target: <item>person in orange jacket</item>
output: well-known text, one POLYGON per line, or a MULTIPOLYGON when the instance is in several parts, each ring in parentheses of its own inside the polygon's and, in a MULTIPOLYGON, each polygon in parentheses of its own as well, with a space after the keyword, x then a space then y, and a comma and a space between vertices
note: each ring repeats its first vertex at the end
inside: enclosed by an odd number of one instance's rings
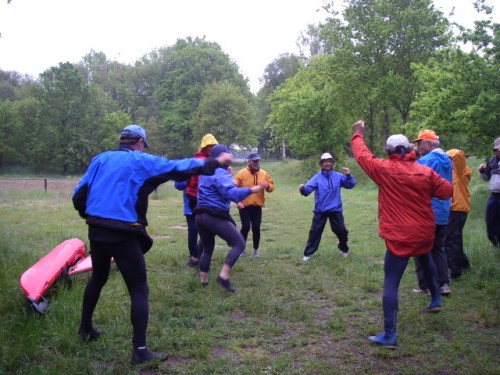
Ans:
MULTIPOLYGON (((246 199, 236 204, 239 210, 241 225, 240 233, 241 233, 246 243, 250 228, 252 229, 253 243, 253 257, 260 258, 259 248, 261 233, 262 212, 265 202, 264 190, 269 193, 273 192, 274 188, 274 182, 264 169, 260 169, 260 155, 256 152, 251 152, 247 157, 247 167, 239 171, 234 178, 235 185, 238 187, 250 187, 262 184, 263 188, 259 193, 249 195, 246 199)), ((244 250, 240 256, 247 256, 244 250)))
POLYGON ((451 279, 455 279, 461 276, 463 271, 471 266, 468 258, 463 249, 463 229, 465 225, 470 207, 470 195, 468 189, 468 185, 471 178, 471 171, 466 163, 465 153, 457 149, 453 149, 446 152, 451 160, 453 166, 452 179, 453 192, 447 226, 446 224, 444 248, 447 256, 451 279))

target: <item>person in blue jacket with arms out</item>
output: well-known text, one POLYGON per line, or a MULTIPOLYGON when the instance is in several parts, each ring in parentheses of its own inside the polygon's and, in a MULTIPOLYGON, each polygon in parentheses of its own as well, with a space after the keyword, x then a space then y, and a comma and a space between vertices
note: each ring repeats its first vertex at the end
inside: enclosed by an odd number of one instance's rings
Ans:
MULTIPOLYGON (((215 237, 219 236, 232 247, 225 257, 224 263, 218 276, 215 281, 231 294, 236 291, 229 281, 229 274, 245 248, 245 240, 230 215, 230 202, 240 202, 251 194, 261 191, 263 187, 261 184, 251 187, 236 187, 231 174, 227 171, 228 165, 218 167, 212 176, 200 176, 198 187, 197 205, 194 210, 196 224, 203 248, 199 264, 199 274, 201 286, 206 286, 208 282, 208 275, 215 246, 215 237)), ((223 144, 218 144, 212 148, 209 159, 218 158, 221 154, 230 153, 229 149, 223 144)))
POLYGON ((90 243, 90 254, 93 268, 91 276, 86 286, 83 297, 81 321, 78 334, 83 341, 91 341, 99 338, 100 332, 92 326, 92 317, 102 289, 108 280, 111 257, 115 260, 127 287, 131 299, 130 318, 133 329, 132 348, 132 364, 138 364, 155 360, 165 360, 168 354, 151 352, 146 346, 146 334, 149 312, 147 276, 144 255, 152 246, 153 241, 146 231, 147 219, 148 196, 161 184, 169 180, 184 181, 191 175, 201 174, 210 175, 221 165, 225 165, 232 160, 232 154, 222 154, 216 159, 206 161, 195 159, 170 160, 143 152, 144 148, 149 148, 144 129, 137 125, 130 125, 121 130, 119 145, 116 150, 103 152, 93 158, 86 172, 75 188, 72 198, 74 207, 88 224, 88 236, 90 243))
POLYGON ((342 256, 347 257, 349 249, 347 244, 348 240, 348 231, 345 226, 341 199, 340 188, 352 189, 355 185, 356 181, 347 167, 342 168, 344 175, 333 170, 335 160, 330 153, 323 153, 320 158, 321 171, 316 174, 305 184, 299 185, 299 191, 301 195, 307 196, 314 191, 314 213, 308 239, 304 251, 304 261, 308 261, 310 258, 318 249, 327 220, 329 220, 331 229, 337 237, 339 241, 338 248, 342 256))

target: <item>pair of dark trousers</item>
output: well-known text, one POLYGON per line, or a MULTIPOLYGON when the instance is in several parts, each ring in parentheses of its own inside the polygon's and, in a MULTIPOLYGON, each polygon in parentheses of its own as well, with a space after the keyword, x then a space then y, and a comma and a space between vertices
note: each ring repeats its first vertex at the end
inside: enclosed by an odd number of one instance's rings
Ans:
POLYGON ((131 302, 130 313, 130 318, 133 329, 133 336, 132 343, 134 348, 146 346, 146 332, 149 314, 147 277, 144 257, 136 234, 126 236, 128 238, 121 242, 116 242, 90 241, 91 256, 92 264, 92 274, 86 286, 84 293, 82 309, 81 328, 88 332, 92 326, 92 316, 100 296, 101 290, 108 280, 110 269, 111 258, 113 257, 117 266, 121 273, 129 293, 131 302))
POLYGON ((215 237, 218 236, 228 243, 231 247, 230 251, 227 254, 224 263, 232 268, 245 248, 245 240, 234 224, 226 218, 215 216, 205 212, 195 214, 196 226, 197 226, 201 241, 203 244, 203 251, 200 258, 199 269, 202 272, 209 272, 212 256, 215 246, 215 237))
POLYGON ((348 240, 348 231, 345 227, 343 213, 341 212, 326 212, 324 213, 314 213, 308 239, 304 251, 304 256, 309 256, 315 253, 318 249, 327 220, 329 220, 331 230, 337 237, 339 241, 338 248, 343 252, 347 253, 349 249, 347 244, 348 240))
POLYGON ((202 246, 201 241, 198 240, 198 231, 196 227, 195 219, 195 215, 186 215, 186 220, 188 231, 188 248, 190 256, 194 258, 199 258, 202 252, 202 246))
POLYGON ((495 246, 500 247, 500 193, 492 193, 489 198, 486 205, 485 219, 486 223, 487 236, 491 243, 495 246))
MULTIPOLYGON (((449 283, 449 278, 447 256, 444 247, 444 242, 446 229, 446 225, 435 225, 435 239, 430 253, 436 269, 438 285, 442 286, 449 283)), ((418 257, 414 258, 416 269, 416 273, 420 290, 426 290, 430 288, 426 281, 424 274, 423 267, 420 263, 418 257)))
POLYGON ((464 252, 463 247, 463 230, 469 213, 460 211, 450 211, 448 223, 446 227, 444 247, 447 257, 448 265, 450 272, 452 278, 459 277, 462 273, 464 269, 469 267, 470 263, 467 256, 464 252))
MULTIPOLYGON (((398 308, 398 291, 401 279, 408 264, 408 258, 400 258, 386 251, 384 263, 384 285, 382 301, 384 317, 384 330, 388 333, 392 331, 396 331, 397 316, 398 308)), ((438 291, 438 286, 436 276, 436 270, 429 252, 414 258, 421 264, 423 273, 430 291, 432 297, 437 295, 438 291)))
POLYGON ((243 208, 239 210, 241 225, 240 233, 241 233, 246 243, 248 236, 251 227, 252 231, 253 249, 258 250, 259 248, 261 233, 260 231, 262 219, 262 207, 258 206, 249 206, 243 208))

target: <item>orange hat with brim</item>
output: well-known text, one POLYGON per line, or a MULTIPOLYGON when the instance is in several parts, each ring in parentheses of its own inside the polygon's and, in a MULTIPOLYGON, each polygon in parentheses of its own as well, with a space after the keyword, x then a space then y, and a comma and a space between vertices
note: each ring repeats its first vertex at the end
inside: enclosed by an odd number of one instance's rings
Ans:
POLYGON ((426 130, 422 130, 419 132, 417 138, 412 142, 416 142, 422 140, 427 140, 432 141, 439 140, 439 138, 433 130, 424 129, 426 130))

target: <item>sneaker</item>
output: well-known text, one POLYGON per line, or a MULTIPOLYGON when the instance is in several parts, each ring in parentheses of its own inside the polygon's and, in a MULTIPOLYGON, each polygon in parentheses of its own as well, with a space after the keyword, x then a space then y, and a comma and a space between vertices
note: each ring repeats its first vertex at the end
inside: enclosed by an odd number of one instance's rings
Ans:
POLYGON ((424 310, 424 312, 432 313, 436 313, 441 311, 441 299, 440 295, 436 295, 435 297, 431 298, 431 300, 427 307, 424 310))
POLYGON ((140 364, 156 360, 159 361, 165 361, 168 357, 167 353, 163 352, 153 352, 149 351, 146 347, 142 347, 142 348, 135 349, 133 350, 131 362, 133 365, 140 364))
POLYGON ((309 256, 304 256, 303 259, 304 262, 309 261, 311 257, 309 256))
POLYGON ((92 326, 91 329, 89 331, 85 331, 81 326, 78 332, 78 335, 82 341, 86 342, 95 340, 99 338, 101 333, 94 328, 92 326))
POLYGON ((227 280, 222 279, 219 275, 216 279, 216 282, 229 292, 233 293, 237 290, 233 287, 232 287, 230 282, 229 279, 227 280))
POLYGON ((199 265, 199 260, 195 261, 194 261, 192 257, 189 257, 187 261, 186 260, 186 264, 188 267, 195 268, 199 265))
POLYGON ((386 348, 391 349, 395 349, 397 345, 396 334, 394 331, 392 331, 388 333, 386 332, 382 332, 375 336, 369 336, 368 339, 372 342, 378 345, 384 346, 386 348))
POLYGON ((428 289, 423 290, 419 288, 415 288, 411 291, 413 291, 413 293, 418 294, 429 295, 430 297, 430 290, 428 289))
POLYGON ((451 294, 451 289, 448 284, 443 284, 440 288, 440 294, 444 296, 447 296, 451 294))
POLYGON ((253 257, 256 258, 260 258, 260 254, 259 254, 258 250, 254 250, 253 253, 253 257))
POLYGON ((348 252, 344 252, 340 250, 339 251, 340 255, 341 255, 345 258, 347 258, 349 256, 348 252))
POLYGON ((240 255, 240 257, 246 257, 246 253, 244 250, 240 255))

